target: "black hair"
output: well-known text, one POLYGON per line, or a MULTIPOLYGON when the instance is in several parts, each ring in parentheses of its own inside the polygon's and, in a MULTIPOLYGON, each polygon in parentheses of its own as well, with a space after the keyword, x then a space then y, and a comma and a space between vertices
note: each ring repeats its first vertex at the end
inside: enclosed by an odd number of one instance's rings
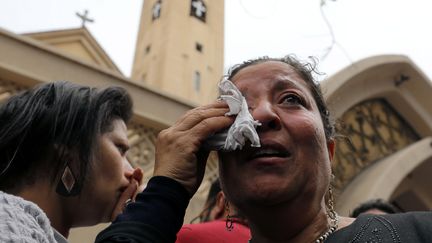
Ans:
POLYGON ((335 127, 333 122, 330 117, 330 113, 326 104, 324 100, 323 96, 319 82, 314 79, 313 74, 320 74, 316 69, 316 61, 312 58, 312 62, 308 62, 300 61, 296 56, 292 55, 288 55, 281 58, 271 58, 266 56, 253 59, 244 62, 240 64, 235 65, 229 69, 227 76, 228 76, 229 81, 242 69, 255 64, 258 64, 270 61, 276 61, 285 63, 291 66, 297 73, 309 86, 312 94, 317 105, 323 122, 324 128, 325 133, 327 141, 335 137, 335 127))
POLYGON ((209 203, 213 201, 216 201, 217 195, 221 190, 220 182, 219 179, 216 179, 211 185, 207 198, 206 203, 209 203))
POLYGON ((377 209, 386 213, 391 214, 400 212, 396 207, 382 199, 374 199, 368 201, 361 204, 352 211, 351 217, 355 218, 357 217, 361 214, 369 210, 373 209, 377 209))
POLYGON ((201 212, 198 216, 192 219, 190 223, 192 223, 198 220, 202 223, 202 222, 206 222, 210 221, 210 213, 212 209, 216 206, 217 200, 217 196, 221 189, 219 178, 217 178, 211 185, 209 191, 205 204, 205 206, 201 212))
POLYGON ((75 155, 75 175, 80 185, 85 181, 87 172, 91 166, 92 157, 95 149, 97 136, 112 129, 112 120, 121 118, 126 124, 132 116, 132 101, 126 90, 120 87, 111 87, 104 89, 93 88, 64 81, 58 81, 37 86, 14 96, 1 105, 0 110, 0 190, 15 192, 21 190, 24 186, 33 184, 38 178, 48 177, 54 183, 59 179, 59 175, 73 154, 75 155))

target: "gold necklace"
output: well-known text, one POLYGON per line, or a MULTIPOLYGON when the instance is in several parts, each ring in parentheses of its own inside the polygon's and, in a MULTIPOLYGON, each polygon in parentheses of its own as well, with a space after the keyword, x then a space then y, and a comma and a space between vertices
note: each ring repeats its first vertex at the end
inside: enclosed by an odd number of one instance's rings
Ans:
POLYGON ((335 216, 333 220, 332 218, 332 225, 327 231, 317 238, 314 242, 317 243, 323 243, 331 234, 335 232, 338 227, 339 219, 339 217, 336 212, 334 212, 335 216))
MULTIPOLYGON (((339 221, 339 217, 337 213, 335 211, 334 214, 334 218, 330 220, 332 221, 331 225, 333 225, 325 232, 317 238, 314 242, 315 243, 323 243, 331 234, 335 232, 338 227, 339 221)), ((252 243, 252 239, 251 239, 247 242, 252 243)))

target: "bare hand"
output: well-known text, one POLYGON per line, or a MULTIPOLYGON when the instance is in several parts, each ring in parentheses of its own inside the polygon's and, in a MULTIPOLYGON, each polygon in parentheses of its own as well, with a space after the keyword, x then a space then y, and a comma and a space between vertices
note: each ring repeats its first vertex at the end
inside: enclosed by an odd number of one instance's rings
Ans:
POLYGON ((229 109, 226 103, 219 101, 209 105, 199 107, 189 111, 182 117, 171 127, 160 132, 157 139, 156 146, 156 158, 154 172, 154 176, 164 176, 172 178, 180 183, 190 192, 191 196, 196 192, 203 178, 209 151, 204 150, 201 145, 206 138, 215 133, 233 124, 234 118, 225 116, 229 109))
POLYGON ((124 190, 119 199, 112 213, 111 217, 111 221, 113 221, 118 215, 122 213, 126 205, 126 203, 130 198, 132 201, 132 198, 136 193, 138 187, 138 183, 136 180, 132 179, 132 180, 128 187, 124 190))
POLYGON ((143 172, 141 168, 136 168, 130 176, 130 183, 120 196, 118 201, 112 213, 111 217, 111 221, 113 221, 118 215, 122 213, 126 205, 126 202, 130 199, 131 202, 136 200, 135 199, 136 195, 141 192, 142 192, 143 188, 142 183, 143 176, 143 172))
POLYGON ((143 182, 144 173, 142 169, 140 168, 135 168, 131 177, 131 183, 134 179, 138 184, 138 186, 134 194, 131 198, 134 202, 138 193, 142 192, 144 190, 145 186, 142 182, 143 182))

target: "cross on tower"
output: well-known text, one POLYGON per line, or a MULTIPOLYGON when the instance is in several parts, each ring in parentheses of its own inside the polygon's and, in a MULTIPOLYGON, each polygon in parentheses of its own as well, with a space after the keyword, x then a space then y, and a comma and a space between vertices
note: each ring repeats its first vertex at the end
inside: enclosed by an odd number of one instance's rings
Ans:
POLYGON ((88 16, 88 10, 86 10, 85 9, 84 14, 79 14, 81 13, 76 12, 76 15, 81 19, 82 23, 82 27, 85 27, 86 22, 93 23, 94 21, 94 19, 90 19, 88 16))
POLYGON ((199 1, 194 1, 193 0, 192 5, 195 9, 195 14, 196 16, 201 18, 206 11, 206 8, 202 2, 198 0, 199 1))

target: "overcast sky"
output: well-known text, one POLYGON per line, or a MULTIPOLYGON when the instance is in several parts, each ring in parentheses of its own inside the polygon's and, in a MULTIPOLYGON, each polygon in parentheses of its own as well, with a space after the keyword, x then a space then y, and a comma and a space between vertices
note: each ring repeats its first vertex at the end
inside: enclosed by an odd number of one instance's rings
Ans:
MULTIPOLYGON (((432 75, 432 0, 327 0, 322 9, 332 27, 335 39, 339 45, 335 45, 325 58, 321 58, 319 69, 329 76, 353 62, 373 55, 388 54, 403 54, 409 56, 431 79, 432 75)), ((266 55, 279 57, 289 53, 294 53, 303 58, 310 56, 323 57, 331 45, 332 37, 320 10, 320 0, 225 0, 225 67, 229 66, 250 58, 266 55)), ((0 0, 0 27, 18 33, 54 30, 79 27, 81 23, 74 13, 88 8, 90 17, 96 21, 86 26, 126 76, 130 76, 141 9, 144 0, 0 0)))

